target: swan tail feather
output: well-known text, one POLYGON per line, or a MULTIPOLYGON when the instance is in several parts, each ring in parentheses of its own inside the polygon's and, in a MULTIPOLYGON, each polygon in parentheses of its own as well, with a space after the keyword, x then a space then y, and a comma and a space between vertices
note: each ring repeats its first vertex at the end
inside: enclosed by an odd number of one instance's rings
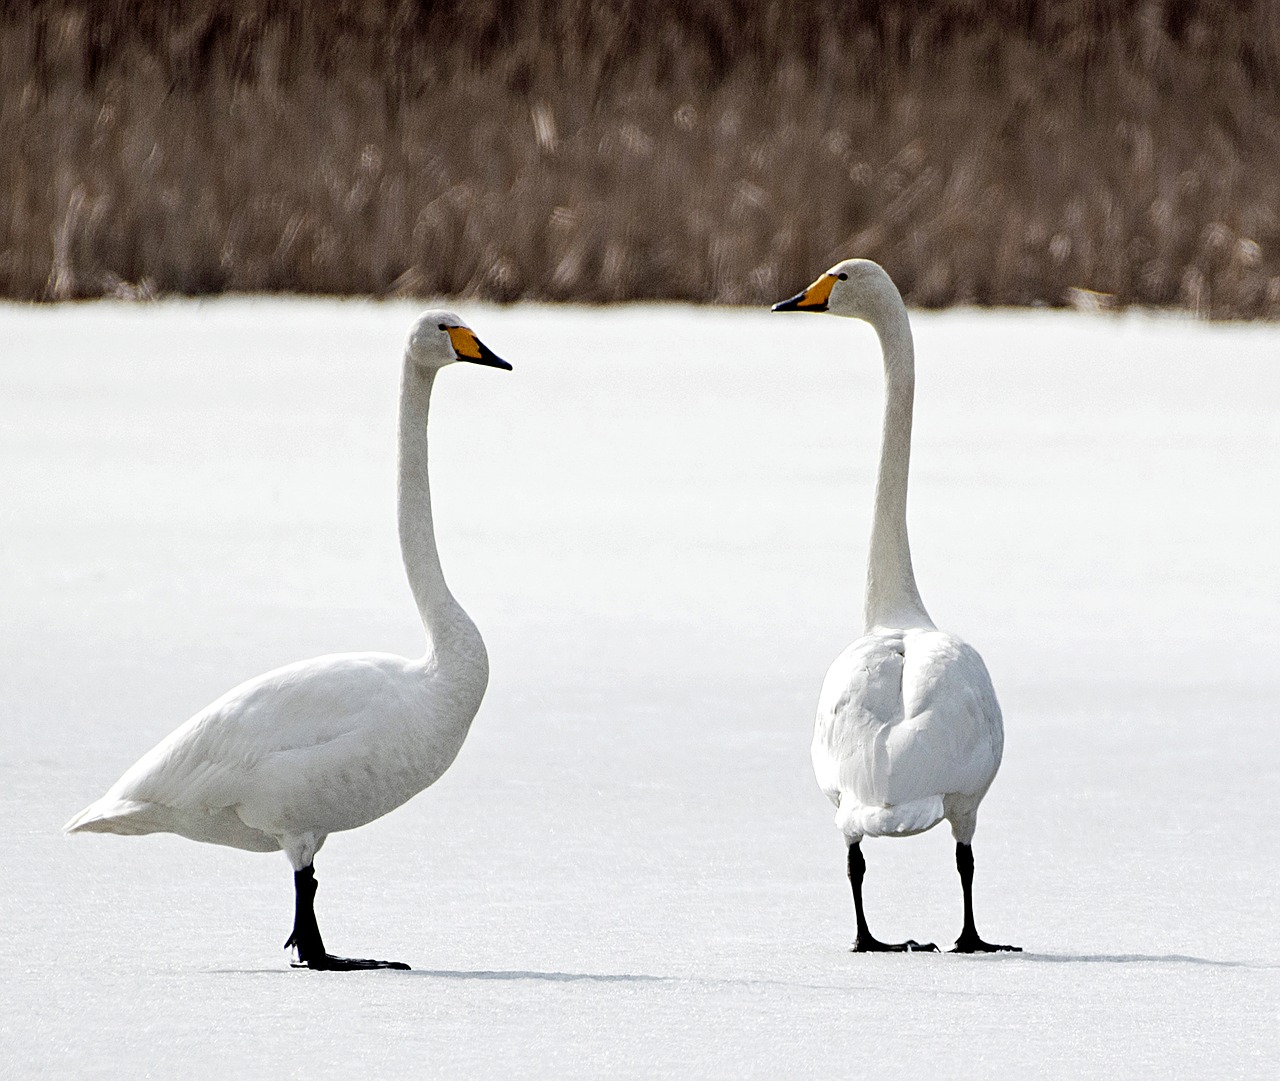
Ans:
POLYGON ((859 839, 863 836, 904 836, 925 832, 944 818, 942 796, 932 796, 891 806, 867 806, 846 795, 835 815, 836 826, 851 840, 859 839))
POLYGON ((110 799, 97 801, 72 818, 63 828, 64 833, 93 832, 138 835, 161 831, 165 828, 157 822, 155 812, 159 809, 159 805, 146 801, 110 799))

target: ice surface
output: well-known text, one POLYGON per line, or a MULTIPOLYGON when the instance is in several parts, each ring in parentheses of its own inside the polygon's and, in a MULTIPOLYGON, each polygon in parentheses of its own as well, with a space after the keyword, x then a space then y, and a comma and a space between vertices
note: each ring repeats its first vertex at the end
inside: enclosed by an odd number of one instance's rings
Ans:
MULTIPOLYGON (((441 548, 451 586, 486 635, 494 671, 487 700, 458 762, 437 786, 371 827, 332 837, 317 861, 319 921, 334 952, 408 960, 414 972, 314 974, 287 967, 291 882, 286 861, 174 838, 60 837, 59 827, 188 714, 246 676, 307 655, 352 648, 417 652, 421 638, 399 564, 394 525, 394 424, 401 340, 415 309, 400 304, 231 301, 0 309, 0 624, 5 660, 0 672, 0 1073, 5 1077, 930 1077, 1269 1077, 1280 1072, 1280 734, 1280 329, 1161 318, 992 313, 915 314, 919 375, 910 519, 919 586, 935 620, 982 650, 1006 710, 1006 762, 982 810, 975 844, 977 923, 988 938, 1024 945, 1017 957, 856 956, 841 842, 807 764, 813 709, 824 669, 856 632, 882 391, 873 335, 850 321, 750 311, 465 307, 465 315, 514 373, 457 365, 439 379, 433 411, 433 477, 441 548)), ((961 915, 950 837, 941 829, 911 840, 867 842, 869 919, 879 936, 952 941, 961 915)))

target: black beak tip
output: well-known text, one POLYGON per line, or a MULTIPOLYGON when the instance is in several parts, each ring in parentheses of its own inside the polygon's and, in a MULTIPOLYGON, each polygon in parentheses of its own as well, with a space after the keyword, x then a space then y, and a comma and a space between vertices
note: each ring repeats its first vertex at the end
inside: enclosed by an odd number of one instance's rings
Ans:
POLYGON ((820 306, 803 304, 805 293, 800 293, 792 297, 774 304, 770 310, 774 312, 819 312, 827 310, 825 304, 820 306))
POLYGON ((482 343, 480 343, 480 357, 459 357, 474 363, 509 371, 514 370, 512 365, 498 356, 482 343))

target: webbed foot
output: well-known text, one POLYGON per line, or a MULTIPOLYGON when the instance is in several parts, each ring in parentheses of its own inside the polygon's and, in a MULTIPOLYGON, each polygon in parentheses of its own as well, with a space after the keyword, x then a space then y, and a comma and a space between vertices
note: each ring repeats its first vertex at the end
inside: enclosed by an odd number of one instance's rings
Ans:
POLYGON ((909 940, 899 943, 884 943, 868 935, 864 936, 860 935, 851 948, 851 952, 860 953, 883 952, 918 952, 935 953, 939 952, 938 947, 932 943, 919 943, 914 940, 909 940))
POLYGON ((410 970, 410 966, 404 963, 371 959, 347 958, 324 953, 304 961, 291 962, 291 967, 325 971, 344 971, 381 969, 410 970))
POLYGON ((1022 948, 1017 946, 987 943, 975 933, 970 933, 966 931, 961 934, 954 946, 949 952, 954 953, 1022 952, 1022 948))

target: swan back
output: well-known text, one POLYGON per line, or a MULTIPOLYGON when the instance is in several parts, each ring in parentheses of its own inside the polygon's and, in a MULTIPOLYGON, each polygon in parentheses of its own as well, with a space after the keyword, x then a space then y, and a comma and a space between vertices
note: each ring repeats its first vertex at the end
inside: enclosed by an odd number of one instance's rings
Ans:
POLYGON ((980 655, 969 645, 946 633, 928 628, 864 636, 852 643, 829 668, 819 699, 812 750, 815 775, 822 790, 839 807, 838 822, 848 835, 850 826, 860 826, 858 833, 907 833, 929 828, 942 818, 944 802, 978 803, 998 771, 1003 749, 1002 717, 990 677, 980 655), (897 813, 866 824, 865 812, 897 809, 897 813), (920 821, 925 805, 937 811, 928 822, 920 821))

